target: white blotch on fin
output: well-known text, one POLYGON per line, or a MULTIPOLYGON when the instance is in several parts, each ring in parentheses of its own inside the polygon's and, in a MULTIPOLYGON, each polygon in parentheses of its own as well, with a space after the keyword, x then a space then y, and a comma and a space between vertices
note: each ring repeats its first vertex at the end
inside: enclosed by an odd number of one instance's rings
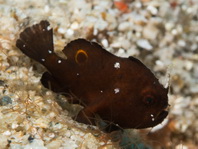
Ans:
POLYGON ((114 64, 114 68, 119 69, 120 68, 120 64, 121 63, 117 62, 114 64))
POLYGON ((78 76, 79 76, 79 73, 75 74, 78 76))
POLYGON ((51 54, 52 52, 52 50, 48 50, 48 53, 51 54))
POLYGON ((24 47, 26 47, 25 43, 23 46, 24 47))
POLYGON ((44 62, 45 60, 46 59, 42 59, 40 60, 44 62))
POLYGON ((119 88, 115 88, 114 90, 115 94, 119 93, 120 91, 120 89, 119 88))
POLYGON ((59 65, 62 61, 60 60, 58 60, 59 65))
POLYGON ((99 91, 102 93, 103 93, 103 90, 99 91))

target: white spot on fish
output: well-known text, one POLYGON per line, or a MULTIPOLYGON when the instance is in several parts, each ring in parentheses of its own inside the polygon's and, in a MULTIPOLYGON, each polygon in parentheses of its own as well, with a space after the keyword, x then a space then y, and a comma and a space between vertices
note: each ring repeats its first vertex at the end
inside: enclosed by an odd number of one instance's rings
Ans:
POLYGON ((45 29, 41 29, 44 31, 45 31, 45 29))
POLYGON ((114 68, 119 69, 120 68, 120 64, 121 63, 117 62, 114 64, 114 68))
POLYGON ((103 90, 99 91, 102 93, 103 93, 103 90))
POLYGON ((25 43, 23 46, 24 47, 26 47, 25 43))
POLYGON ((149 115, 152 117, 152 121, 156 120, 154 119, 154 115, 153 114, 149 115))
POLYGON ((78 76, 79 76, 79 73, 75 74, 78 76))
POLYGON ((115 88, 114 90, 115 94, 119 93, 120 91, 120 89, 119 88, 115 88))
POLYGON ((60 60, 58 60, 59 65, 62 61, 60 60))
POLYGON ((48 50, 48 53, 51 54, 52 52, 52 50, 48 50))
POLYGON ((45 60, 46 59, 42 59, 40 60, 44 62, 45 60))

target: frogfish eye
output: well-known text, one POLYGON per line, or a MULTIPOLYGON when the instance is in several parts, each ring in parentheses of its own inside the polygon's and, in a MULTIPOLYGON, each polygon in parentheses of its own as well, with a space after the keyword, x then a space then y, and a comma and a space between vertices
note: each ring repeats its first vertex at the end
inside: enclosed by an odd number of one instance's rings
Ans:
POLYGON ((143 102, 148 105, 152 105, 154 102, 154 97, 150 95, 148 95, 144 97, 143 102))

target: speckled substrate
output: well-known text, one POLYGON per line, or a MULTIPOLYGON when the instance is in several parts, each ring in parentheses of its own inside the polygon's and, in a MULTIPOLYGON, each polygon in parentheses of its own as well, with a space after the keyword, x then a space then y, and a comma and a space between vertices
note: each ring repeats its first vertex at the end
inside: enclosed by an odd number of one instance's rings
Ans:
MULTIPOLYGON (((91 149, 104 148, 119 148, 116 142, 111 142, 110 135, 101 132, 96 128, 91 128, 86 125, 80 124, 71 119, 71 112, 64 110, 55 102, 60 99, 67 101, 64 97, 53 93, 42 86, 40 82, 40 78, 45 69, 40 65, 22 54, 15 46, 16 39, 21 31, 26 27, 43 19, 48 20, 54 29, 54 40, 56 51, 60 52, 66 43, 74 39, 81 37, 97 41, 103 45, 106 49, 120 56, 134 56, 140 59, 154 72, 165 86, 169 79, 170 85, 169 101, 171 106, 169 116, 164 127, 160 128, 156 128, 135 132, 140 134, 145 143, 157 148, 166 147, 164 148, 188 149, 198 147, 198 56, 198 0, 187 1, 181 0, 172 0, 168 1, 164 0, 149 0, 135 1, 127 0, 123 1, 126 7, 119 7, 119 4, 109 0, 95 0, 91 1, 79 0, 42 0, 38 1, 28 0, 0 0, 0 109, 0 148, 24 149, 34 148, 45 149, 47 148, 52 149, 59 148, 63 149, 86 148, 91 149)), ((139 136, 133 135, 134 138, 139 136)))

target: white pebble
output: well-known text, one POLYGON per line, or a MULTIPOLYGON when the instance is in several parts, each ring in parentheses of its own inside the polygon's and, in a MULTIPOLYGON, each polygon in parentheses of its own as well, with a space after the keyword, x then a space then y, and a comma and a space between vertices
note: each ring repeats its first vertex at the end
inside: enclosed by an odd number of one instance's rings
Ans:
POLYGON ((189 61, 185 61, 185 63, 184 67, 185 67, 187 71, 189 71, 193 68, 194 64, 193 62, 189 61))
POLYGON ((50 133, 49 136, 50 138, 54 138, 55 136, 55 134, 54 133, 50 133))
POLYGON ((136 37, 140 38, 141 37, 141 33, 139 32, 137 32, 135 33, 136 37))
POLYGON ((51 28, 49 25, 47 28, 48 32, 51 28))
POLYGON ((71 132, 70 131, 66 131, 65 135, 69 138, 71 136, 71 132))
POLYGON ((48 13, 50 9, 48 5, 47 4, 44 8, 44 10, 47 14, 48 13))
POLYGON ((122 48, 129 50, 127 49, 131 48, 131 42, 127 39, 123 39, 121 42, 122 48))
POLYGON ((128 22, 121 22, 123 23, 119 24, 118 29, 120 31, 126 31, 130 29, 132 25, 128 22))
POLYGON ((93 35, 97 35, 98 33, 98 29, 96 28, 94 28, 93 33, 93 35))
POLYGON ((111 47, 116 48, 117 48, 121 47, 121 43, 119 42, 115 42, 111 44, 111 47))
POLYGON ((164 63, 162 61, 158 60, 156 60, 155 64, 162 67, 164 66, 164 63))
POLYGON ((178 44, 180 47, 185 47, 186 46, 186 42, 184 40, 180 40, 179 39, 178 44))
POLYGON ((6 131, 2 134, 7 136, 11 135, 11 132, 10 131, 6 131))
POLYGON ((189 149, 189 147, 185 145, 183 144, 185 143, 180 143, 180 144, 175 146, 175 149, 189 149))
POLYGON ((79 28, 79 24, 76 22, 75 22, 71 24, 71 29, 75 30, 79 28))
POLYGON ((75 32, 71 29, 67 29, 66 33, 68 34, 66 35, 72 36, 74 33, 75 32))
POLYGON ((176 34, 178 33, 176 29, 174 29, 170 32, 174 35, 178 35, 176 34))
POLYGON ((120 48, 117 53, 119 55, 125 54, 125 50, 121 48, 120 48))
POLYGON ((107 48, 108 46, 108 40, 107 39, 103 39, 101 42, 104 47, 107 48))
POLYGON ((157 8, 156 8, 153 6, 149 5, 147 8, 151 13, 153 15, 157 15, 158 11, 157 8))
POLYGON ((166 23, 165 26, 166 30, 168 30, 168 31, 172 29, 174 26, 174 24, 172 23, 166 23))
POLYGON ((105 145, 105 142, 101 142, 99 143, 101 146, 105 145))
POLYGON ((141 39, 137 41, 137 45, 140 47, 149 51, 152 50, 153 47, 152 46, 149 42, 150 41, 143 39, 141 39))
POLYGON ((192 44, 190 48, 191 48, 192 51, 195 51, 198 47, 198 46, 195 42, 194 44, 192 44))
POLYGON ((57 115, 53 112, 49 112, 51 113, 49 114, 50 118, 53 118, 57 115))
POLYGON ((63 34, 67 33, 66 32, 66 30, 62 28, 58 28, 58 33, 63 34))
POLYGON ((141 8, 142 7, 142 3, 140 2, 136 2, 135 5, 136 8, 141 8))
POLYGON ((158 27, 157 29, 153 24, 149 24, 146 26, 145 27, 143 30, 143 37, 147 39, 154 40, 156 39, 159 33, 158 27))
POLYGON ((15 123, 12 124, 12 129, 14 129, 18 127, 19 125, 15 123))

